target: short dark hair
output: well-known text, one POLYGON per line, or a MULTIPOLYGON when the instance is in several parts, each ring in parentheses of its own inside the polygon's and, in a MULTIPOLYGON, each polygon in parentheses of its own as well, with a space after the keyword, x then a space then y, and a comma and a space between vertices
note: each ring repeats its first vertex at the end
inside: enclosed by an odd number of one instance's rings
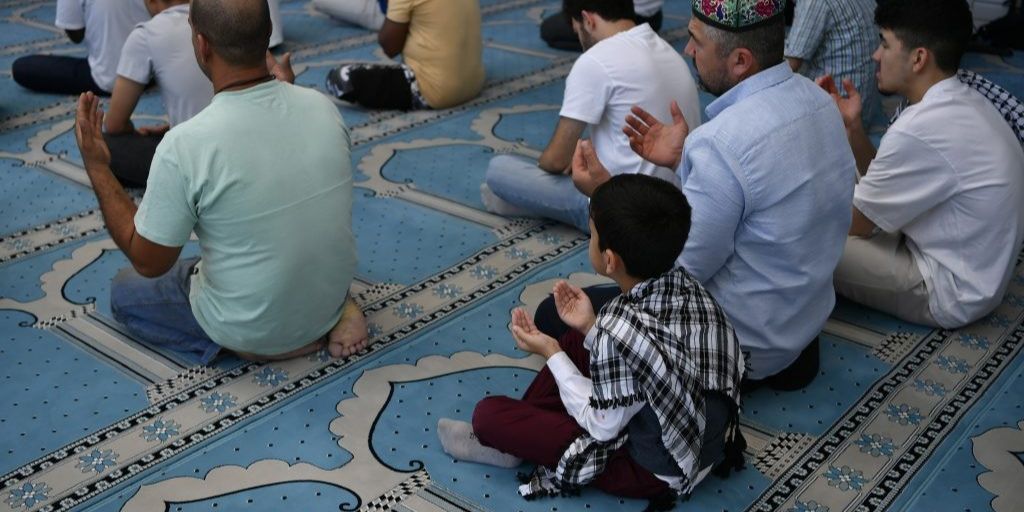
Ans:
POLYGON ((254 66, 265 62, 265 56, 268 49, 272 26, 267 0, 191 0, 190 16, 195 30, 206 38, 216 53, 229 64, 240 66, 254 66))
POLYGON ((952 73, 958 69, 973 32, 973 20, 970 8, 966 0, 879 0, 875 13, 875 22, 880 28, 893 31, 897 38, 910 49, 924 47, 934 54, 937 66, 943 71, 952 73))
POLYGON ((724 58, 737 48, 745 48, 750 51, 761 69, 767 69, 784 61, 785 45, 785 16, 775 16, 774 18, 756 27, 736 32, 730 31, 706 24, 705 35, 718 46, 719 56, 724 58))
POLYGON ((591 196, 590 213, 598 239, 598 245, 601 250, 612 249, 623 261, 626 273, 636 278, 647 279, 657 277, 672 269, 685 244, 690 228, 691 209, 683 193, 672 184, 659 178, 635 174, 624 174, 613 177, 597 188, 591 196))
POLYGON ((632 20, 636 19, 633 0, 563 0, 563 11, 566 17, 577 21, 578 22, 582 20, 582 11, 585 10, 597 14, 606 21, 616 21, 625 19, 632 20))

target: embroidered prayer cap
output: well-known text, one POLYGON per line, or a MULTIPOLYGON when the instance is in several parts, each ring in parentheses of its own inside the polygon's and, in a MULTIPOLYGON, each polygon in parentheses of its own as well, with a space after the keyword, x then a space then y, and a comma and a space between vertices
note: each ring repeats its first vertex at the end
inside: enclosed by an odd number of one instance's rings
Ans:
POLYGON ((717 28, 733 32, 740 32, 757 27, 784 13, 785 0, 692 0, 692 8, 694 15, 704 22, 717 28))

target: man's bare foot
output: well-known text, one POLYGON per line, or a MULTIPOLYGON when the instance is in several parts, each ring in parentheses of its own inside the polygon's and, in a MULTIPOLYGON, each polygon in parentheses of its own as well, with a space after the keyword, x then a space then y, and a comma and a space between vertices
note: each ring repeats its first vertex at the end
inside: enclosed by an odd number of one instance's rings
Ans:
POLYGON ((368 343, 368 332, 366 319, 358 305, 352 300, 348 299, 342 316, 338 323, 331 329, 327 336, 328 340, 327 348, 332 357, 344 357, 352 355, 364 349, 368 343))

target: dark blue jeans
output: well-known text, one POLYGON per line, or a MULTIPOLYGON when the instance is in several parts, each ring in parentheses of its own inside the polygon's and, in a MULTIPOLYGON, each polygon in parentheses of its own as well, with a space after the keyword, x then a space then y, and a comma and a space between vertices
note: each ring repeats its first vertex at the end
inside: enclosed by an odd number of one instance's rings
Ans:
POLYGON ((190 277, 199 257, 180 260, 164 275, 152 279, 141 276, 130 267, 121 270, 113 280, 111 291, 111 305, 114 318, 126 327, 128 331, 143 341, 173 351, 192 363, 205 365, 212 361, 222 348, 212 341, 198 324, 192 312, 189 300, 190 277))
POLYGON ((103 96, 109 96, 109 92, 102 89, 94 82, 88 60, 84 58, 46 55, 32 55, 19 58, 13 62, 11 70, 14 81, 23 87, 39 92, 62 94, 79 94, 90 91, 103 96))

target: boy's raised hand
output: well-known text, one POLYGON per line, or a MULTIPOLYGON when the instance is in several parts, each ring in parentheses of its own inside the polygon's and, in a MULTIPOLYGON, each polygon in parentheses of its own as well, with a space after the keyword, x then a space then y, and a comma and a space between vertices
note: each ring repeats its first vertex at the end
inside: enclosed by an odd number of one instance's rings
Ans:
POLYGON ((555 339, 541 332, 535 325, 527 313, 521 308, 516 308, 512 313, 512 335, 516 342, 517 347, 521 350, 548 358, 562 350, 555 339))
POLYGON ((556 308, 560 318, 570 327, 585 335, 592 327, 596 321, 596 316, 591 301, 581 288, 571 285, 567 281, 561 280, 555 284, 553 292, 556 308))

